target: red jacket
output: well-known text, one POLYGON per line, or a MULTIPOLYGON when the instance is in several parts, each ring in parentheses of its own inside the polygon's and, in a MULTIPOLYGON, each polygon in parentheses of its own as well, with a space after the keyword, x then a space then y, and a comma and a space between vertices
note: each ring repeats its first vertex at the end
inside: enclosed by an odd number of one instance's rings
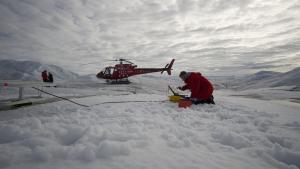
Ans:
POLYGON ((182 91, 183 90, 189 89, 191 92, 191 98, 196 98, 200 100, 208 100, 212 95, 213 91, 213 87, 211 83, 204 77, 198 72, 191 72, 189 76, 185 81, 186 85, 182 87, 182 91))
POLYGON ((46 72, 44 70, 41 75, 43 82, 49 81, 48 80, 48 76, 46 72))

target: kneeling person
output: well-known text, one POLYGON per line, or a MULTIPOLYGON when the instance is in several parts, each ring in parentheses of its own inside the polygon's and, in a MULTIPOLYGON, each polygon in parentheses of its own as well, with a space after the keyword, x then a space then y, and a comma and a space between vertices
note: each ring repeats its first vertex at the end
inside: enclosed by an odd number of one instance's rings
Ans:
POLYGON ((211 104, 215 104, 213 94, 212 96, 213 90, 214 90, 212 85, 209 81, 208 79, 201 75, 201 73, 197 72, 190 72, 182 71, 179 76, 186 84, 183 86, 177 88, 179 89, 185 91, 183 90, 189 89, 191 92, 190 100, 195 104, 205 104, 203 103, 211 104))

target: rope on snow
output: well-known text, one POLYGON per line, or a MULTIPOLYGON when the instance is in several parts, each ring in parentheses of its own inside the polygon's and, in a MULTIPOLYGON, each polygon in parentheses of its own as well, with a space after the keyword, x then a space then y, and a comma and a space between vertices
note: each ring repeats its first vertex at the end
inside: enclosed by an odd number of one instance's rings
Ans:
POLYGON ((71 100, 66 98, 55 95, 47 92, 43 90, 39 89, 35 87, 31 87, 34 89, 49 95, 62 99, 70 102, 83 107, 89 107, 91 106, 84 105, 71 100))
POLYGON ((65 100, 80 106, 85 107, 89 107, 103 104, 116 103, 129 103, 138 102, 136 103, 141 102, 165 102, 169 100, 152 101, 118 101, 104 102, 88 106, 89 105, 84 105, 71 100, 63 97, 52 94, 43 90, 39 89, 35 87, 31 87, 34 89, 49 95, 65 100))
POLYGON ((92 105, 91 106, 101 105, 102 104, 117 103, 127 103, 142 102, 165 102, 169 100, 161 100, 159 101, 118 101, 104 102, 92 105))

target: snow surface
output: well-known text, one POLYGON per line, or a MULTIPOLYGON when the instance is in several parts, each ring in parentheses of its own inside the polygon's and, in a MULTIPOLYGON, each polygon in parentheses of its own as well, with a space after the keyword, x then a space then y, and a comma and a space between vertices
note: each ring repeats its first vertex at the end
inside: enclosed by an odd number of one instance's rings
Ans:
POLYGON ((0 112, 0 168, 14 169, 19 168, 37 169, 41 168, 80 169, 84 168, 95 169, 103 168, 108 169, 141 168, 181 169, 185 168, 197 169, 300 169, 300 104, 282 100, 262 99, 237 96, 238 92, 226 90, 219 90, 214 93, 216 105, 194 105, 190 108, 184 109, 167 100, 167 85, 176 86, 182 84, 177 78, 159 78, 151 76, 139 76, 131 79, 134 83, 126 85, 107 85, 99 83, 91 84, 77 83, 66 85, 62 88, 46 88, 47 91, 63 96, 74 96, 72 100, 91 107, 81 107, 66 101, 61 101, 38 105, 0 112))

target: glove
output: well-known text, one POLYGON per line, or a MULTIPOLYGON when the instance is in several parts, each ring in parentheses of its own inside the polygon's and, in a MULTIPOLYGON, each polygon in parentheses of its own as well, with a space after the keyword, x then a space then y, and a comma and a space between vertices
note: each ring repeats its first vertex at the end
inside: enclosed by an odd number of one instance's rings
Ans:
POLYGON ((184 89, 181 87, 177 87, 177 89, 182 90, 184 89))

